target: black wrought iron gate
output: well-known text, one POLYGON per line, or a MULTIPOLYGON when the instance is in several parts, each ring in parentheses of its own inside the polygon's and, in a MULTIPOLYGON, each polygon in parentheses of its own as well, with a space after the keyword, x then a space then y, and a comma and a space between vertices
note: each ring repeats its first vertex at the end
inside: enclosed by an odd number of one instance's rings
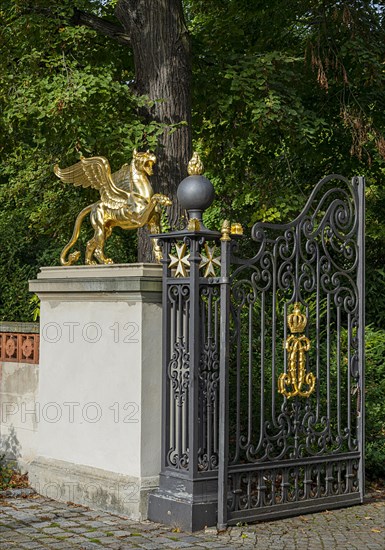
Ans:
POLYGON ((347 505, 362 501, 364 487, 364 178, 355 178, 351 181, 333 174, 319 182, 300 216, 290 224, 278 225, 257 222, 251 230, 257 253, 250 259, 239 258, 237 251, 237 241, 222 235, 221 252, 220 330, 219 463, 218 522, 220 526, 347 505))
MULTIPOLYGON (((188 223, 186 229, 156 236, 163 251, 163 354, 162 469, 158 488, 149 497, 149 519, 191 530, 198 530, 218 522, 219 526, 352 504, 363 499, 364 489, 364 178, 354 178, 351 182, 340 176, 332 175, 319 182, 300 216, 291 223, 283 225, 256 223, 251 232, 256 255, 249 259, 240 258, 240 225, 224 223, 220 233, 204 228, 200 209, 190 206, 188 223)), ((202 175, 195 175, 192 183, 207 186, 202 175)))

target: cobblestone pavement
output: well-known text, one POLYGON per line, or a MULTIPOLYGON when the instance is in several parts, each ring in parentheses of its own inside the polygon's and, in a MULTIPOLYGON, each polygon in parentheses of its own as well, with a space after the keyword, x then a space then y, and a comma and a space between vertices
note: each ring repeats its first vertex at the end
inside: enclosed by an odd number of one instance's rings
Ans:
POLYGON ((220 534, 213 528, 192 535, 149 522, 136 522, 119 516, 93 511, 81 506, 56 502, 36 495, 25 499, 13 498, 0 500, 0 549, 82 549, 87 550, 104 548, 117 550, 140 549, 156 550, 169 549, 255 548, 265 550, 356 549, 385 549, 385 498, 371 499, 363 505, 334 511, 307 515, 294 518, 234 527, 220 534))

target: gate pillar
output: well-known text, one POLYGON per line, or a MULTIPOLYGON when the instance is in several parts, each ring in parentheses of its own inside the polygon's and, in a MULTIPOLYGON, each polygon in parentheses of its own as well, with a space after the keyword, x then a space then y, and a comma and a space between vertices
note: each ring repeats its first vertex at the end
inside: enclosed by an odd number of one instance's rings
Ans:
POLYGON ((219 271, 220 261, 215 252, 215 244, 222 234, 204 228, 202 213, 214 200, 214 190, 212 184, 201 175, 202 168, 195 154, 189 166, 189 175, 178 187, 178 199, 189 215, 187 227, 183 230, 155 236, 163 252, 163 329, 162 446, 162 467, 158 488, 149 495, 148 519, 192 531, 216 524, 218 496, 217 492, 218 438, 219 319, 219 271))
POLYGON ((148 492, 157 486, 160 463, 160 447, 161 367, 159 353, 161 345, 161 269, 153 264, 110 265, 43 267, 35 280, 30 282, 30 289, 41 298, 39 383, 35 406, 21 412, 36 426, 36 455, 28 466, 29 480, 38 493, 53 499, 89 506, 94 509, 126 515, 134 519, 146 519, 148 492))

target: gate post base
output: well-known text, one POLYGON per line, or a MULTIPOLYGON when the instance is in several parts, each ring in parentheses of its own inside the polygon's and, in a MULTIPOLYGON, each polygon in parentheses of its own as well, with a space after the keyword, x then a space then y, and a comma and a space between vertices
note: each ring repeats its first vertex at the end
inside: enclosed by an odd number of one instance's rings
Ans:
POLYGON ((217 476, 199 480, 191 480, 165 474, 160 474, 160 487, 149 494, 148 517, 149 520, 179 528, 182 530, 192 532, 204 529, 206 527, 215 526, 217 521, 217 510, 218 506, 217 487, 217 476))
POLYGON ((32 485, 43 495, 90 506, 97 509, 126 515, 136 520, 146 519, 148 492, 158 485, 158 476, 161 464, 160 448, 161 440, 161 363, 160 358, 162 327, 161 288, 161 268, 154 264, 114 264, 42 268, 36 280, 30 282, 30 289, 41 298, 39 388, 35 410, 23 414, 33 414, 37 428, 37 452, 30 469, 32 485))

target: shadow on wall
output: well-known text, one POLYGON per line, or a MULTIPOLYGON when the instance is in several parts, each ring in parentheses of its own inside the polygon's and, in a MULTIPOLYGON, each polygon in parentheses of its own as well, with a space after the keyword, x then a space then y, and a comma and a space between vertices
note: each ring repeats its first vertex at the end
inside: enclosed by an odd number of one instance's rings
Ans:
POLYGON ((21 446, 16 434, 15 428, 11 425, 8 430, 8 434, 0 434, 0 455, 5 455, 6 460, 14 461, 18 462, 21 457, 21 446))

